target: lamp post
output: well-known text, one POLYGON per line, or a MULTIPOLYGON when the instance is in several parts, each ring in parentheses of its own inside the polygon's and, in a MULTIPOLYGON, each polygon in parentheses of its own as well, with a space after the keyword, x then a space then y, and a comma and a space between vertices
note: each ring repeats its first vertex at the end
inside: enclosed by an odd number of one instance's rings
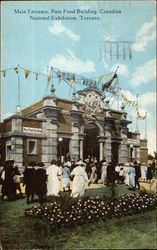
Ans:
POLYGON ((61 143, 63 140, 62 136, 61 138, 60 136, 58 139, 58 159, 61 163, 61 143))
POLYGON ((133 159, 132 155, 133 157, 132 153, 133 155, 133 145, 131 143, 130 148, 130 158, 132 163, 132 157, 133 159))

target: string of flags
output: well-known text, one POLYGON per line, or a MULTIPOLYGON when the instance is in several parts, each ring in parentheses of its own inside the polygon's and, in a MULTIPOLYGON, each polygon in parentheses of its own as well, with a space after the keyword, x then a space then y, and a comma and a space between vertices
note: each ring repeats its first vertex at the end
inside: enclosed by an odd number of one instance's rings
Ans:
MULTIPOLYGON (((19 74, 19 70, 23 70, 25 75, 26 80, 28 78, 30 74, 35 74, 35 79, 38 80, 39 76, 42 75, 47 77, 47 79, 48 85, 53 77, 53 72, 55 72, 58 79, 58 84, 60 84, 62 80, 66 80, 67 81, 73 86, 75 82, 79 83, 82 82, 82 84, 87 86, 94 87, 98 87, 98 85, 102 83, 107 76, 107 80, 110 81, 111 76, 111 72, 110 74, 103 75, 100 77, 99 77, 98 81, 94 79, 90 79, 86 77, 81 76, 74 73, 67 72, 56 69, 52 67, 49 74, 45 74, 37 72, 32 71, 27 68, 24 68, 19 65, 17 67, 9 68, 10 69, 1 70, 1 73, 2 71, 4 77, 6 77, 7 71, 12 70, 13 70, 17 73, 15 74, 19 74)), ((115 85, 116 85, 118 81, 115 80, 115 85)))
POLYGON ((128 106, 126 105, 131 106, 129 105, 137 107, 137 101, 132 101, 125 97, 125 96, 121 90, 120 95, 125 106, 128 106))
POLYGON ((140 115, 138 107, 138 105, 137 101, 132 101, 125 97, 125 96, 121 90, 120 95, 121 96, 124 106, 131 106, 135 107, 136 117, 136 119, 141 120, 145 120, 147 116, 147 111, 144 116, 142 115, 140 115))
MULTIPOLYGON (((108 73, 109 74, 99 75, 98 80, 94 79, 90 79, 76 74, 59 70, 55 68, 51 67, 50 72, 46 74, 41 73, 32 71, 27 68, 24 68, 19 65, 18 66, 7 69, 2 70, 0 71, 3 75, 3 77, 6 77, 7 73, 7 71, 12 70, 14 70, 17 75, 19 74, 20 70, 24 71, 25 78, 27 79, 30 75, 30 74, 34 74, 35 75, 35 79, 38 80, 40 75, 48 77, 47 78, 47 84, 49 85, 52 79, 55 77, 58 79, 58 84, 60 84, 62 80, 63 80, 70 85, 70 88, 72 88, 77 92, 75 88, 73 86, 75 82, 81 83, 84 85, 91 87, 102 88, 102 92, 107 91, 112 92, 113 94, 118 92, 119 90, 119 84, 117 72, 119 65, 117 68, 114 74, 108 73)), ((144 116, 140 115, 138 108, 138 104, 137 101, 128 100, 121 90, 120 95, 124 104, 124 106, 131 106, 135 107, 135 111, 137 115, 136 119, 141 120, 145 120, 147 116, 147 112, 144 116)))

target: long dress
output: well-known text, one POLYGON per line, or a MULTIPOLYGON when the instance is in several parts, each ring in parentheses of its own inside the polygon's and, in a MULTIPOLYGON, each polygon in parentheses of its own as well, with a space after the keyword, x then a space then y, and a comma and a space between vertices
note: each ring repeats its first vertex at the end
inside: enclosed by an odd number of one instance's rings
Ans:
POLYGON ((68 187, 69 189, 70 185, 70 171, 68 167, 63 167, 62 170, 62 184, 63 188, 67 188, 68 187))
POLYGON ((88 177, 83 167, 79 166, 78 166, 76 167, 75 167, 71 173, 71 176, 74 176, 72 188, 72 191, 71 196, 74 197, 83 196, 85 191, 85 185, 87 180, 88 182, 88 177))
POLYGON ((135 172, 135 168, 134 167, 130 167, 128 171, 130 177, 129 184, 130 189, 131 188, 135 188, 135 174, 136 176, 135 172))
POLYGON ((107 162, 102 164, 102 167, 101 172, 102 170, 101 175, 101 183, 105 184, 106 186, 107 182, 107 164, 108 166, 107 162))
POLYGON ((46 170, 46 174, 48 175, 47 188, 47 195, 50 196, 50 195, 53 196, 58 196, 59 192, 59 177, 61 174, 61 169, 57 166, 53 164, 54 165, 50 165, 46 170))
POLYGON ((128 166, 124 166, 124 179, 125 177, 124 182, 128 187, 130 182, 130 177, 128 173, 129 169, 129 167, 128 166))
POLYGON ((145 181, 146 181, 147 175, 147 166, 143 165, 141 165, 141 178, 145 181))
POLYGON ((90 179, 91 183, 95 183, 95 182, 97 178, 97 176, 96 169, 97 171, 96 166, 94 163, 92 166, 91 164, 91 172, 90 179))

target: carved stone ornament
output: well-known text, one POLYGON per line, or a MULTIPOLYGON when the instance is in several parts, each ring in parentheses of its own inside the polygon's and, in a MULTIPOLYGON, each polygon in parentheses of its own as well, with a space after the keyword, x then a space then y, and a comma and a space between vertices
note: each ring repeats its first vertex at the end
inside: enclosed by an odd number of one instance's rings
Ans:
POLYGON ((107 108, 106 105, 105 101, 104 100, 104 96, 103 98, 102 93, 94 89, 88 88, 83 91, 78 92, 79 96, 78 102, 81 104, 84 104, 86 106, 86 110, 88 110, 93 112, 93 114, 96 112, 103 112, 103 109, 107 108))

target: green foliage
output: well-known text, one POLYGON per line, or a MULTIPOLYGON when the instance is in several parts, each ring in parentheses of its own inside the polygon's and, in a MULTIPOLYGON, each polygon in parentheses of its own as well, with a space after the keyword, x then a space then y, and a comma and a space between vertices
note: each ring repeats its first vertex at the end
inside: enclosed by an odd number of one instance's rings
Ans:
MULTIPOLYGON (((86 249, 91 248, 112 249, 116 248, 117 249, 155 249, 156 243, 156 215, 155 210, 141 214, 117 218, 106 221, 100 221, 88 224, 78 225, 75 228, 71 227, 65 229, 64 227, 57 231, 52 233, 47 222, 35 218, 22 216, 25 208, 31 207, 31 205, 26 205, 26 199, 11 202, 3 201, 5 202, 0 201, 0 214, 2 215, 0 219, 1 223, 0 227, 1 235, 1 240, 3 249, 53 249, 70 249, 82 248, 86 249)), ((99 190, 97 190, 97 194, 99 194, 99 190)))

